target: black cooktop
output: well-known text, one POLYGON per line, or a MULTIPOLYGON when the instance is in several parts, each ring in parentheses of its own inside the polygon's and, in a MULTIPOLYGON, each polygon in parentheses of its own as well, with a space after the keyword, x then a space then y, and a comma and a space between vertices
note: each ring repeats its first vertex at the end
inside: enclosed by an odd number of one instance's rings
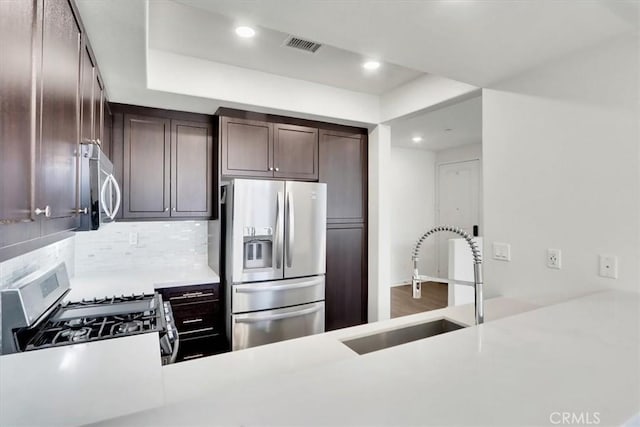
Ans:
POLYGON ((48 317, 33 328, 19 332, 16 336, 20 348, 25 351, 86 342, 166 330, 162 301, 160 294, 144 294, 136 295, 104 298, 62 304, 51 313, 48 317))

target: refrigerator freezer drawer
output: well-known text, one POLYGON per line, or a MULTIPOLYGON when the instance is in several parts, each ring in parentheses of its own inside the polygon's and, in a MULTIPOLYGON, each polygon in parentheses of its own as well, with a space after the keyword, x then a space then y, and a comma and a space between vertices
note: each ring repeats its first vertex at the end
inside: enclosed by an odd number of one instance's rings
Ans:
POLYGON ((232 302, 232 313, 240 313, 252 311, 272 309, 277 308, 309 303, 324 300, 325 296, 325 275, 312 277, 255 283, 233 285, 231 298, 232 302))
POLYGON ((324 301, 279 309, 236 315, 232 315, 232 335, 233 351, 276 342, 324 332, 324 301))

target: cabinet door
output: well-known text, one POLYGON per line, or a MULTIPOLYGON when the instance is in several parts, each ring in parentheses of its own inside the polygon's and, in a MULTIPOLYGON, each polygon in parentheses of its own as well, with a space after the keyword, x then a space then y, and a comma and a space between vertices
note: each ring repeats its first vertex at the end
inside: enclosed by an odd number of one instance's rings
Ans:
POLYGON ((318 179, 318 129, 306 127, 282 124, 274 124, 274 177, 301 180, 312 180, 314 181, 318 179))
POLYGON ((223 117, 220 120, 220 138, 222 146, 222 174, 229 176, 273 177, 273 124, 264 122, 223 117))
POLYGON ((102 109, 103 113, 103 130, 102 145, 102 149, 109 159, 113 160, 112 147, 113 143, 112 139, 113 125, 113 117, 110 111, 107 103, 103 94, 103 105, 102 109))
POLYGON ((94 65, 85 41, 85 43, 82 49, 82 57, 80 89, 81 97, 81 110, 80 141, 83 143, 88 143, 92 141, 93 137, 93 132, 92 128, 93 124, 93 118, 92 114, 93 110, 93 97, 94 93, 93 89, 94 75, 94 65))
POLYGON ((97 68, 94 67, 93 89, 92 106, 92 129, 93 139, 102 143, 104 137, 103 132, 103 88, 97 74, 97 68))
POLYGON ((75 213, 78 206, 77 175, 78 161, 77 153, 79 140, 79 84, 80 80, 81 34, 70 5, 67 1, 45 0, 43 5, 42 90, 40 126, 41 125, 39 170, 40 174, 40 192, 37 198, 40 208, 49 207, 51 214, 42 222, 42 234, 48 234, 77 227, 79 223, 79 215, 75 213))
POLYGON ((170 120, 154 117, 125 114, 124 119, 124 155, 123 188, 123 218, 142 218, 146 217, 157 218, 170 216, 169 208, 170 150, 170 120))
POLYGON ((212 126, 206 123, 172 120, 171 125, 171 217, 210 217, 212 213, 213 173, 213 143, 212 126))
POLYGON ((35 184, 36 169, 31 157, 35 154, 35 121, 36 113, 35 90, 32 73, 37 67, 33 62, 32 47, 32 34, 36 5, 35 1, 13 0, 2 0, 0 4, 0 51, 3 55, 0 64, 0 248, 23 241, 32 240, 40 235, 40 224, 32 217, 34 208, 32 188, 35 184))
POLYGON ((327 183, 327 223, 353 223, 365 221, 365 209, 367 185, 367 167, 366 136, 364 135, 321 130, 319 151, 320 167, 319 182, 327 183))
POLYGON ((366 273, 364 260, 366 256, 365 245, 365 232, 364 225, 346 226, 337 225, 341 228, 334 228, 330 226, 327 230, 327 260, 325 293, 326 331, 366 323, 367 303, 366 273))

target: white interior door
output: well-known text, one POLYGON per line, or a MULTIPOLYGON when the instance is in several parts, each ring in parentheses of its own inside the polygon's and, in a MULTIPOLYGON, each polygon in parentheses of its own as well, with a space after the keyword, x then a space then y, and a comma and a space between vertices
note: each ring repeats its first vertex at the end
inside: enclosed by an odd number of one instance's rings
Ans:
MULTIPOLYGON (((450 225, 459 227, 472 234, 474 225, 480 225, 480 160, 471 160, 461 162, 442 164, 438 166, 438 225, 450 225)), ((448 239, 457 237, 452 234, 440 233, 436 236, 438 240, 438 277, 448 277, 448 239)))

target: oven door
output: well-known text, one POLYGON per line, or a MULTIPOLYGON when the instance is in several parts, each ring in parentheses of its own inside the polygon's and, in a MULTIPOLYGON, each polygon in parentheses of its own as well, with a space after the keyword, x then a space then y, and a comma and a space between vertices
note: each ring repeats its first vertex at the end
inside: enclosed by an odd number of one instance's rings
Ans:
POLYGON ((323 301, 313 303, 284 308, 242 314, 232 315, 232 346, 234 351, 257 346, 324 332, 325 305, 323 301))

